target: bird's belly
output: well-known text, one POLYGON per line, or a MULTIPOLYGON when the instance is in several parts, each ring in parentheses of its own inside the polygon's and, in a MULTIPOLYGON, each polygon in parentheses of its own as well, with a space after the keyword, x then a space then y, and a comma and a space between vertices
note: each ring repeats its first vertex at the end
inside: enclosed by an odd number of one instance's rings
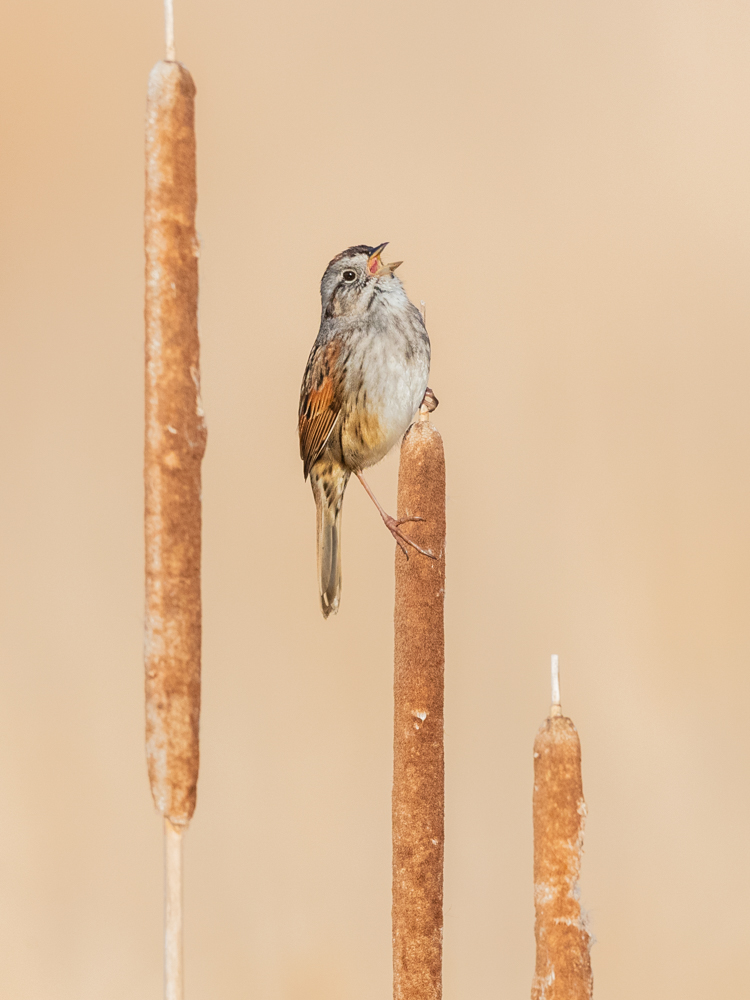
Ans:
POLYGON ((428 375, 427 362, 423 363, 412 357, 408 360, 395 357, 384 357, 380 364, 366 372, 358 391, 353 395, 352 404, 343 425, 341 441, 345 464, 352 469, 364 469, 379 462, 401 438, 412 423, 424 396, 428 375))

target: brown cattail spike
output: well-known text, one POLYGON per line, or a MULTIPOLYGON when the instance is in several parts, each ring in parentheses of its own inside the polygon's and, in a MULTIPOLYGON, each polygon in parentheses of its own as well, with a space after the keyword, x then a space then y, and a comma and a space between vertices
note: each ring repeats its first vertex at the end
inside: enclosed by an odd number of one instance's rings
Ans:
POLYGON ((394 719, 393 848, 393 906, 394 1000, 439 1000, 442 994, 442 923, 444 831, 444 758, 443 723, 445 536, 445 464, 441 437, 428 418, 428 410, 423 406, 419 419, 406 434, 401 449, 398 494, 398 517, 421 516, 425 521, 408 523, 409 536, 436 556, 432 559, 415 552, 408 557, 396 550, 394 719))
POLYGON ((553 661, 553 707, 534 742, 534 792, 533 797, 536 966, 531 993, 532 1000, 589 1000, 594 995, 590 959, 591 938, 579 900, 579 881, 586 809, 582 789, 580 741, 573 722, 561 714, 554 656, 553 661))
POLYGON ((195 807, 199 757, 201 618, 200 565, 201 543, 201 460, 205 449, 206 433, 199 388, 199 348, 197 318, 198 278, 198 246, 195 229, 196 189, 196 159, 194 121, 194 84, 188 71, 177 62, 159 62, 149 77, 146 134, 146 198, 145 221, 146 280, 146 424, 145 449, 146 623, 145 636, 147 760, 153 798, 158 809, 176 826, 188 824, 195 807))

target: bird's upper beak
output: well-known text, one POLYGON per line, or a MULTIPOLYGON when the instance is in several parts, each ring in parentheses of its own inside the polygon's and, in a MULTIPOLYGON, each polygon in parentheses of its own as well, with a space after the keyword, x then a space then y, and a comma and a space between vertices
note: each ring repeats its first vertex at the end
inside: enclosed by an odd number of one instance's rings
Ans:
POLYGON ((375 248, 369 257, 367 266, 369 274, 376 277, 392 273, 403 262, 401 261, 386 264, 382 262, 381 257, 383 250, 388 244, 386 242, 375 248))

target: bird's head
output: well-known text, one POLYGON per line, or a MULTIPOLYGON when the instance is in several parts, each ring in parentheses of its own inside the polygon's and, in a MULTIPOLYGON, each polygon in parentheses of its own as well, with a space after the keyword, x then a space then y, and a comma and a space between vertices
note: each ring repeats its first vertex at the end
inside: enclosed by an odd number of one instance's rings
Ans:
POLYGON ((321 282, 322 311, 325 317, 350 315, 365 311, 371 303, 372 297, 380 292, 393 291, 402 287, 400 282, 393 272, 402 262, 384 264, 380 257, 387 243, 383 243, 376 247, 361 245, 351 247, 339 254, 329 263, 321 282))

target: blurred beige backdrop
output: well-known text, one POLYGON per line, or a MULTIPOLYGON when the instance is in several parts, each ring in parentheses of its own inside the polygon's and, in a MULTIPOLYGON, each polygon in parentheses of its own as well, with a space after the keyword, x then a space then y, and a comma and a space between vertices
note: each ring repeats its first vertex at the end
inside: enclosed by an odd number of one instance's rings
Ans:
MULTIPOLYGON (((440 426, 448 457, 446 1000, 528 997, 533 964, 531 793, 533 735, 547 712, 549 653, 561 654, 564 706, 580 730, 589 813, 582 894, 597 939, 592 959, 599 1000, 747 998, 750 642, 749 184, 750 7, 730 0, 639 0, 367 4, 177 0, 177 52, 197 80, 203 372, 210 441, 204 466, 204 696, 199 806, 186 844, 186 976, 190 1000, 379 1000, 390 995, 390 855, 392 542, 356 482, 346 498, 342 613, 325 623, 317 607, 313 500, 302 478, 295 431, 299 381, 319 320, 318 282, 329 258, 351 243, 389 241, 412 299, 426 301, 440 426)), ((163 52, 160 2, 7 1, 2 18, 2 432, 0 778, 0 992, 5 1000, 142 1000, 161 996, 161 828, 147 788, 142 731, 142 259, 143 121, 147 72, 163 52)), ((392 509, 397 463, 393 456, 371 477, 392 509)))

